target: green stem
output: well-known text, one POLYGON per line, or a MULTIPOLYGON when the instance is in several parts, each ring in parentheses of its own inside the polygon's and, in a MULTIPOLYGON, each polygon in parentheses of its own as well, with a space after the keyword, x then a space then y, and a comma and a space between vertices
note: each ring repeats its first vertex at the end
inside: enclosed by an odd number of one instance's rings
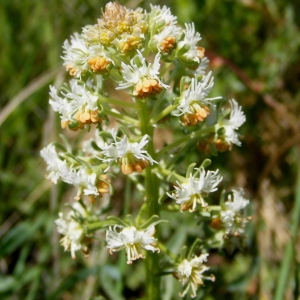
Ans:
POLYGON ((198 138, 202 136, 204 136, 210 133, 214 133, 215 131, 215 126, 212 126, 207 128, 199 130, 200 131, 193 132, 181 138, 165 147, 157 153, 157 157, 158 159, 160 158, 166 153, 172 150, 178 146, 193 139, 198 138))
MULTIPOLYGON (((148 250, 145 261, 146 269, 146 280, 147 284, 146 289, 146 299, 154 299, 158 300, 161 299, 160 294, 160 277, 154 275, 159 272, 159 268, 157 254, 149 251, 148 250)), ((149 165, 145 171, 146 204, 148 208, 148 213, 147 218, 150 219, 154 215, 159 215, 159 209, 158 202, 159 194, 158 190, 159 188, 159 184, 158 179, 152 171, 153 166, 149 165)), ((147 146, 147 150, 150 156, 155 160, 155 154, 153 140, 153 129, 150 123, 148 109, 146 100, 142 100, 138 99, 140 123, 142 134, 150 136, 150 140, 147 146)), ((157 230, 156 236, 158 236, 158 232, 157 230)))
POLYGON ((160 71, 160 76, 162 77, 172 64, 170 63, 165 63, 162 67, 160 71))
MULTIPOLYGON (((167 89, 164 89, 159 95, 158 99, 157 99, 152 111, 151 116, 151 118, 155 117, 159 108, 161 107, 161 104, 164 99, 165 95, 167 91, 167 89)), ((171 83, 172 79, 173 80, 177 73, 178 69, 177 65, 172 71, 166 83, 167 84, 171 83)), ((168 65, 167 63, 166 65, 168 65)))
MULTIPOLYGON (((121 275, 122 280, 117 281, 116 285, 116 289, 120 295, 123 294, 124 285, 125 279, 124 281, 124 277, 126 270, 127 265, 126 260, 126 256, 124 255, 120 255, 118 259, 118 268, 121 275)), ((131 191, 131 183, 132 183, 129 177, 127 175, 125 182, 124 201, 123 207, 123 211, 122 216, 123 214, 123 219, 128 215, 130 211, 131 191)))
MULTIPOLYGON (((291 230, 291 238, 286 247, 282 263, 280 269, 278 280, 276 287, 274 300, 280 300, 284 299, 284 293, 286 289, 288 279, 291 273, 291 265, 292 259, 296 260, 295 255, 296 251, 295 247, 296 243, 299 224, 300 214, 300 164, 298 164, 298 174, 295 199, 295 202, 293 210, 291 230)), ((295 265, 295 262, 292 264, 295 265)))
POLYGON ((130 117, 126 116, 114 111, 108 109, 104 109, 104 113, 108 115, 110 115, 116 118, 127 122, 128 123, 133 124, 137 126, 139 123, 138 121, 130 117))
POLYGON ((172 252, 163 244, 160 242, 158 242, 158 245, 161 251, 162 252, 166 254, 175 262, 177 260, 177 256, 172 252))
POLYGON ((143 217, 148 209, 147 203, 144 203, 139 211, 139 212, 136 218, 136 225, 139 226, 142 224, 143 217))
POLYGON ((98 99, 100 103, 104 103, 116 105, 124 108, 128 108, 137 109, 137 107, 136 103, 132 103, 115 99, 103 96, 103 95, 98 94, 98 99))
POLYGON ((183 182, 187 179, 186 178, 174 172, 164 168, 159 168, 161 174, 163 174, 167 176, 171 176, 169 175, 173 176, 174 179, 177 179, 171 182, 176 182, 176 180, 181 181, 179 182, 183 182))
POLYGON ((150 123, 153 124, 157 123, 158 122, 166 116, 175 109, 179 105, 177 104, 173 105, 170 105, 167 107, 157 115, 157 116, 150 120, 150 123))
POLYGON ((108 221, 103 221, 95 222, 88 224, 86 228, 87 228, 88 232, 90 233, 111 225, 115 225, 116 223, 117 222, 106 220, 108 221))

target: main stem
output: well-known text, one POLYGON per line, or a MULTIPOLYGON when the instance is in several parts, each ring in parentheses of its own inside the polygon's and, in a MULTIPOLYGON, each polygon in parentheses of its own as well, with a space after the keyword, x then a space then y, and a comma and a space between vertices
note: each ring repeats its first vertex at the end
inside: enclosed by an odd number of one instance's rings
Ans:
MULTIPOLYGON (((157 300, 161 299, 160 294, 160 277, 155 275, 159 272, 158 263, 158 259, 157 254, 147 251, 145 262, 146 268, 146 299, 151 300, 155 299, 157 300)), ((158 194, 159 184, 158 179, 152 171, 153 166, 149 165, 145 171, 145 179, 146 197, 146 201, 148 208, 147 219, 154 215, 159 215, 159 211, 158 200, 159 192, 158 194)), ((142 100, 138 99, 139 109, 140 122, 141 130, 143 135, 147 134, 150 138, 148 145, 147 150, 150 156, 155 160, 155 154, 153 140, 153 128, 150 123, 149 115, 146 100, 142 100)))

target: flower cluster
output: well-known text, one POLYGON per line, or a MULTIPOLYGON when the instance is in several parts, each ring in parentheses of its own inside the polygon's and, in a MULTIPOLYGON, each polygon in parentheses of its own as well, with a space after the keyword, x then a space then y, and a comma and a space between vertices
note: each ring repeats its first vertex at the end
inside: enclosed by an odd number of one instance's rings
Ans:
POLYGON ((199 83, 197 77, 191 79, 191 82, 189 88, 183 92, 178 105, 177 110, 172 113, 176 116, 182 116, 181 121, 187 126, 193 126, 205 120, 205 119, 210 113, 210 108, 209 108, 212 104, 211 100, 216 100, 222 97, 206 98, 206 97, 212 89, 214 82, 210 71, 207 75, 203 76, 199 83))
POLYGON ((155 245, 156 240, 153 236, 155 232, 155 228, 153 224, 151 224, 145 229, 138 229, 134 226, 124 227, 120 225, 116 225, 110 228, 106 232, 107 248, 110 249, 110 253, 111 253, 125 249, 127 256, 127 263, 130 264, 135 260, 141 258, 145 258, 142 249, 149 250, 153 252, 160 250, 155 245))
POLYGON ((208 280, 214 281, 215 279, 214 275, 208 276, 202 274, 210 269, 203 263, 207 261, 208 254, 203 254, 199 256, 196 256, 189 260, 187 259, 182 260, 180 264, 178 264, 177 269, 173 274, 184 287, 184 291, 179 296, 184 297, 188 292, 191 288, 191 297, 193 298, 197 296, 197 290, 199 285, 204 285, 203 279, 208 280))
MULTIPOLYGON (((212 72, 206 71, 209 63, 201 43, 201 36, 193 23, 180 26, 176 18, 166 6, 151 5, 149 13, 143 9, 129 9, 115 2, 108 2, 96 24, 84 26, 81 33, 76 33, 64 42, 62 59, 71 80, 60 88, 50 86, 50 106, 60 115, 62 129, 80 131, 80 136, 91 131, 86 137, 80 149, 76 138, 72 147, 65 136, 60 135, 64 144, 52 143, 42 149, 40 154, 47 164, 47 178, 56 185, 60 180, 76 187, 77 191, 70 213, 60 213, 56 223, 59 233, 63 235, 61 242, 65 250, 70 251, 73 259, 77 250, 86 251, 87 238, 97 237, 106 241, 102 243, 112 253, 125 250, 128 265, 139 259, 146 259, 146 272, 149 279, 163 273, 172 273, 183 286, 182 298, 190 291, 192 297, 196 297, 198 287, 204 285, 204 280, 214 280, 213 276, 205 276, 209 268, 205 264, 210 250, 216 243, 218 235, 222 239, 242 235, 247 221, 243 211, 248 204, 242 189, 233 189, 225 200, 221 197, 219 205, 215 205, 222 178, 218 169, 206 170, 211 160, 202 158, 199 149, 214 155, 241 145, 237 131, 246 119, 241 107, 235 100, 228 101, 230 109, 224 109, 225 100, 219 96, 213 96, 214 78, 212 72), (161 219, 163 210, 194 221, 209 222, 216 231, 201 234, 216 234, 207 238, 213 242, 201 244, 204 255, 197 256, 199 245, 192 247, 188 256, 180 259, 178 253, 173 253, 167 246, 172 237, 166 235, 177 232, 172 221, 168 223, 171 229, 155 231, 156 224, 169 221, 161 219), (163 253, 172 271, 161 264, 159 252, 163 253), (119 195, 124 185, 127 189, 124 197, 119 195), (186 177, 181 176, 182 170, 186 170, 186 177), (121 183, 126 176, 126 184, 121 183)), ((151 286, 147 291, 146 299, 159 299, 158 294, 148 294, 159 290, 159 279, 146 281, 151 286)), ((190 242, 198 239, 198 230, 193 230, 184 237, 188 247, 190 242)), ((170 221, 177 220, 175 215, 170 221)))
MULTIPOLYGON (((82 206, 79 202, 75 202, 72 207, 72 210, 65 216, 61 211, 59 214, 59 218, 54 222, 56 223, 58 232, 64 236, 61 240, 61 243, 65 250, 66 251, 70 251, 73 259, 75 259, 75 252, 81 249, 85 248, 82 243, 85 236, 84 233, 83 220, 87 219, 88 213, 85 207, 82 206)), ((84 249, 86 253, 88 249, 84 249)))
POLYGON ((233 190, 228 196, 228 201, 225 201, 221 207, 222 208, 221 213, 221 218, 220 216, 221 221, 225 228, 226 235, 233 234, 237 236, 244 233, 244 228, 247 221, 243 214, 243 211, 248 204, 249 204, 249 200, 244 198, 244 192, 241 188, 240 190, 233 190))
POLYGON ((104 174, 99 174, 95 173, 81 165, 76 166, 67 161, 68 156, 65 160, 61 160, 53 144, 49 144, 48 146, 41 150, 41 155, 44 159, 48 165, 47 170, 51 171, 50 172, 47 177, 52 182, 57 185, 58 178, 65 182, 73 185, 77 187, 78 191, 75 199, 79 200, 82 194, 87 195, 92 199, 95 197, 108 193, 108 187, 106 182, 107 178, 104 174))
POLYGON ((195 211, 197 203, 201 205, 202 208, 206 208, 208 204, 205 202, 204 198, 208 196, 208 194, 217 190, 217 186, 222 179, 221 175, 218 175, 218 171, 210 171, 206 172, 204 168, 197 169, 196 167, 196 172, 193 176, 191 172, 189 178, 187 178, 181 183, 177 181, 178 186, 175 186, 176 191, 172 194, 167 193, 170 198, 176 200, 176 203, 181 205, 181 211, 189 210, 191 212, 195 211), (195 178, 197 174, 199 174, 199 178, 195 178))

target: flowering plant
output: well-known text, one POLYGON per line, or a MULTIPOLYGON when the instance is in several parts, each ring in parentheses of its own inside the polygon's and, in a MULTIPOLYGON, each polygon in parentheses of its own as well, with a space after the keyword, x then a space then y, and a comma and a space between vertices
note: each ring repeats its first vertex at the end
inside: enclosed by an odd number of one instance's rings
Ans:
POLYGON ((95 131, 95 137, 84 142, 80 150, 73 150, 65 138, 65 145, 51 143, 40 152, 47 164, 48 178, 56 185, 59 179, 76 187, 77 191, 70 212, 65 215, 61 212, 56 222, 59 233, 63 235, 61 243, 74 259, 76 254, 81 251, 88 255, 89 246, 94 238, 101 238, 110 255, 125 250, 128 265, 145 258, 146 274, 145 294, 147 299, 161 299, 161 275, 172 274, 183 286, 182 297, 190 292, 192 297, 196 297, 198 288, 207 279, 214 280, 214 276, 206 273, 210 269, 205 264, 212 248, 221 247, 234 236, 242 236, 247 219, 242 212, 249 202, 245 199, 242 189, 222 193, 219 205, 215 205, 211 193, 217 193, 222 180, 219 170, 208 170, 211 160, 198 158, 232 149, 233 144, 241 145, 237 129, 245 122, 245 115, 236 100, 229 100, 229 109, 222 108, 226 103, 221 96, 208 96, 213 93, 214 79, 211 72, 205 72, 208 62, 204 48, 199 45, 201 38, 193 23, 180 27, 169 8, 151 5, 150 13, 140 9, 132 10, 111 1, 106 6, 97 24, 84 27, 81 34, 77 33, 64 43, 64 64, 71 77, 70 82, 57 91, 56 87, 50 86, 50 106, 60 114, 62 128, 74 131, 95 131), (169 245, 176 230, 173 220, 182 216, 196 226, 205 222, 211 225, 210 237, 199 242, 197 235, 190 235, 194 240, 192 246, 186 236, 179 245, 183 249, 190 248, 187 256, 180 254, 180 250, 169 245), (114 216, 114 181, 117 176, 123 179, 126 175, 126 182, 133 182, 136 191, 131 204, 124 200, 123 215, 114 216), (197 155, 193 163, 186 154, 196 150, 197 155), (156 141, 159 137, 164 141, 161 147, 156 141), (183 169, 187 176, 181 176, 183 169))

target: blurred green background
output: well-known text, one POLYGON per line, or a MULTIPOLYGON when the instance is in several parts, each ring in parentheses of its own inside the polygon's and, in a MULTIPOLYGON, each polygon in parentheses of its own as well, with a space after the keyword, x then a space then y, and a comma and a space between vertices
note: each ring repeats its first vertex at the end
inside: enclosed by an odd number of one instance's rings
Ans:
MULTIPOLYGON (((172 1, 152 1, 152 4, 166 5, 170 7, 173 14, 178 16, 179 23, 193 22, 202 36, 202 42, 214 73, 216 94, 236 99, 243 107, 248 120, 241 130, 243 136, 242 147, 235 147, 231 152, 222 154, 217 158, 224 168, 222 172, 232 183, 245 189, 252 203, 253 220, 248 231, 248 239, 244 248, 230 254, 218 255, 210 262, 218 280, 204 293, 200 293, 198 299, 262 299, 299 299, 299 256, 300 250, 298 226, 300 211, 299 157, 300 129, 299 117, 300 109, 300 32, 300 1, 268 0, 208 1, 176 0, 172 1)), ((45 166, 39 155, 40 149, 50 142, 56 139, 61 131, 58 116, 49 109, 48 101, 49 83, 61 83, 65 72, 61 66, 62 44, 73 32, 80 32, 83 26, 95 23, 107 1, 95 0, 0 0, 0 193, 0 299, 89 299, 101 295, 109 299, 138 299, 141 287, 137 277, 132 279, 123 290, 123 298, 116 294, 113 278, 114 270, 103 267, 105 255, 100 252, 94 264, 93 259, 72 261, 69 253, 64 253, 58 242, 59 238, 54 225, 60 206, 60 201, 67 189, 64 183, 54 187, 44 178, 45 166)), ((141 6, 149 10, 150 4, 146 1, 118 1, 131 8, 141 6)))

